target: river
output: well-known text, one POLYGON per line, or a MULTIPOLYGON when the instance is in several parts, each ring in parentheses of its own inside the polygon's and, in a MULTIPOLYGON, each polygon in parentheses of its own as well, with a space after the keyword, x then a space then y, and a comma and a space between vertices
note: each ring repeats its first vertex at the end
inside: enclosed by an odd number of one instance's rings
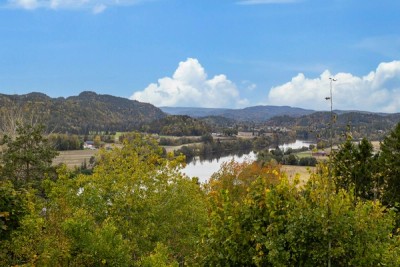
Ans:
POLYGON ((252 152, 240 156, 234 155, 226 156, 214 159, 206 160, 201 160, 197 157, 185 166, 186 167, 181 171, 190 177, 198 177, 200 182, 204 183, 211 177, 213 173, 217 172, 221 168, 222 163, 231 161, 232 159, 238 162, 242 162, 246 160, 253 161, 256 159, 256 153, 252 152))
POLYGON ((299 149, 303 147, 307 147, 308 148, 311 144, 315 144, 314 142, 301 140, 297 140, 293 143, 285 144, 279 146, 279 148, 284 151, 285 151, 289 148, 295 149, 299 149))
MULTIPOLYGON (((242 162, 246 160, 248 161, 252 161, 256 160, 257 154, 253 152, 249 152, 251 153, 244 154, 240 156, 236 155, 224 156, 225 157, 216 158, 208 160, 201 160, 197 157, 189 163, 186 166, 181 172, 185 174, 190 177, 199 177, 199 182, 204 183, 211 177, 213 173, 217 172, 221 168, 222 163, 231 161, 233 158, 237 162, 242 162)), ((308 147, 312 142, 305 141, 301 140, 296 140, 296 142, 288 144, 284 144, 280 146, 279 145, 280 149, 285 150, 289 148, 296 149, 302 148, 303 146, 308 147)))

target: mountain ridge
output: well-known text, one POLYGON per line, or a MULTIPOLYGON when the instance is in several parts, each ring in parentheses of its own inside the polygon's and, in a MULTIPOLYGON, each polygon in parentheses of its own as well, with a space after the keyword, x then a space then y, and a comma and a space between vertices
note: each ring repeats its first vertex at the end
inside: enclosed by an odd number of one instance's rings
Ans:
POLYGON ((210 116, 220 116, 239 121, 250 121, 261 122, 266 121, 271 118, 275 116, 286 115, 290 115, 296 117, 310 114, 316 111, 312 110, 287 106, 257 105, 259 106, 253 106, 247 107, 240 109, 216 108, 201 108, 197 107, 193 108, 187 107, 160 107, 165 113, 173 115, 186 115, 198 118, 210 116))
POLYGON ((19 108, 25 117, 33 115, 42 123, 46 125, 48 130, 63 133, 71 133, 86 134, 90 131, 126 131, 139 130, 142 125, 167 116, 160 109, 150 104, 111 95, 104 95, 89 91, 85 91, 76 96, 52 98, 42 93, 34 92, 22 95, 12 95, 0 94, 0 115, 7 113, 9 109, 19 108))
MULTIPOLYGON (((90 91, 84 91, 75 96, 52 98, 43 93, 33 92, 22 95, 12 95, 0 94, 0 124, 2 123, 3 115, 15 108, 21 109, 26 117, 35 116, 46 125, 50 132, 86 134, 91 131, 130 131, 147 129, 153 122, 168 117, 167 113, 172 115, 187 116, 200 119, 210 125, 229 127, 238 123, 260 123, 268 125, 276 125, 292 127, 318 127, 329 123, 330 118, 329 111, 319 111, 288 106, 257 105, 240 109, 218 108, 184 107, 162 107, 158 108, 150 104, 106 94, 100 94, 90 91)), ((350 124, 366 126, 370 124, 377 129, 387 129, 400 119, 400 113, 384 113, 348 110, 333 110, 338 117, 338 121, 343 125, 350 124)), ((174 120, 180 123, 186 123, 185 117, 166 120, 169 121, 174 120)))
MULTIPOLYGON (((273 105, 257 105, 238 109, 222 108, 181 107, 171 107, 163 106, 159 108, 166 113, 172 115, 186 115, 198 118, 213 116, 219 116, 240 121, 247 121, 264 122, 276 116, 289 116, 295 118, 319 112, 331 112, 327 110, 325 111, 300 108, 285 105, 281 106, 273 105)), ((351 113, 366 114, 374 114, 382 116, 389 116, 398 113, 389 113, 355 110, 337 110, 337 109, 332 112, 338 115, 340 115, 351 113)))

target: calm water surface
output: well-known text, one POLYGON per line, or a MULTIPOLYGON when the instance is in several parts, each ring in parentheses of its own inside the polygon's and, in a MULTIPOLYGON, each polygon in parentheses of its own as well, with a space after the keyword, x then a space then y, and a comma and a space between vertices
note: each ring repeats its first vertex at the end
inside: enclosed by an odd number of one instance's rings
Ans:
POLYGON ((303 147, 309 147, 310 144, 315 144, 314 142, 301 140, 296 140, 294 143, 284 144, 278 147, 280 148, 280 149, 285 151, 289 148, 295 149, 299 149, 303 147))
POLYGON ((241 156, 233 155, 222 157, 218 159, 206 160, 201 161, 197 158, 191 162, 186 165, 182 172, 190 177, 198 177, 200 182, 205 183, 211 176, 211 175, 219 170, 222 164, 222 163, 231 161, 233 158, 237 162, 242 162, 246 160, 250 161, 254 161, 256 158, 256 153, 252 152, 241 156))
MULTIPOLYGON (((219 159, 201 160, 197 157, 192 162, 188 163, 182 171, 185 174, 190 177, 198 177, 200 182, 204 183, 211 177, 213 173, 217 172, 221 168, 222 163, 231 161, 233 158, 237 162, 242 162, 246 160, 248 161, 252 161, 256 160, 257 154, 253 152, 249 152, 251 153, 244 154, 240 156, 236 155, 232 155, 218 158, 219 159)), ((308 147, 308 146, 313 143, 309 142, 300 140, 296 140, 296 142, 288 144, 284 144, 280 146, 280 149, 285 150, 289 148, 296 149, 302 148, 304 146, 308 147)))

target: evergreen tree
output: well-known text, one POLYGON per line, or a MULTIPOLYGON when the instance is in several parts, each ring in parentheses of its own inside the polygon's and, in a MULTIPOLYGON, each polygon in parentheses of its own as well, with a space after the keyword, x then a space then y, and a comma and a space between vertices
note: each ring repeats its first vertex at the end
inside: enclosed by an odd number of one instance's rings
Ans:
POLYGON ((349 138, 345 143, 341 145, 339 151, 336 152, 333 157, 333 167, 334 179, 337 189, 354 190, 355 195, 364 199, 372 199, 374 195, 374 185, 373 181, 374 173, 376 173, 376 169, 375 158, 373 154, 373 149, 372 144, 365 138, 356 146, 349 138))
POLYGON ((379 163, 381 178, 384 187, 383 198, 384 202, 389 205, 394 205, 400 202, 400 122, 391 132, 388 136, 386 136, 381 144, 381 152, 379 158, 379 163))
POLYGON ((16 188, 38 187, 44 178, 46 173, 51 169, 51 164, 54 157, 58 154, 43 135, 44 127, 43 125, 18 125, 17 130, 17 135, 15 138, 5 135, 1 141, 5 148, 3 152, 1 159, 3 166, 0 172, 0 178, 3 180, 11 180, 16 188))

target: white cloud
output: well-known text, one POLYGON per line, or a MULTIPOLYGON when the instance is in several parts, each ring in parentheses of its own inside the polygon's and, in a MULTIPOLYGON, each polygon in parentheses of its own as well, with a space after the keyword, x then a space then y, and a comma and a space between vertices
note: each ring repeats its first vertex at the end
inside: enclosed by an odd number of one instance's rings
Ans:
POLYGON ((245 80, 241 82, 242 86, 243 87, 244 87, 246 91, 254 91, 257 87, 257 85, 256 84, 251 82, 252 81, 245 80))
POLYGON ((76 10, 91 10, 93 14, 98 14, 103 12, 107 7, 114 6, 127 6, 134 5, 146 1, 151 1, 149 0, 7 0, 7 6, 11 8, 17 8, 33 10, 36 9, 41 8, 57 10, 59 9, 76 10))
POLYGON ((389 112, 400 112, 400 61, 380 63, 376 70, 362 77, 355 76, 349 73, 338 73, 333 75, 327 70, 322 73, 318 78, 307 78, 304 74, 300 73, 289 82, 272 88, 269 93, 268 98, 268 104, 275 105, 287 105, 313 109, 326 110, 330 109, 330 104, 324 100, 330 93, 330 76, 338 80, 333 83, 333 108, 344 110, 359 110, 389 112))
POLYGON ((143 102, 148 102, 157 106, 170 106, 193 107, 237 107, 247 105, 249 101, 240 98, 238 89, 235 84, 224 75, 217 75, 209 80, 205 71, 197 59, 189 58, 185 61, 180 63, 172 77, 165 77, 158 80, 158 83, 153 83, 149 85, 142 91, 135 92, 130 98, 143 102))
POLYGON ((298 0, 241 0, 243 1, 238 1, 237 4, 242 5, 252 5, 269 4, 283 4, 296 3, 300 1, 298 0))
POLYGON ((50 7, 53 9, 73 9, 86 7, 89 3, 89 0, 50 0, 50 7))
POLYGON ((107 7, 107 6, 103 4, 99 4, 99 5, 94 6, 93 11, 94 14, 99 14, 103 12, 104 12, 107 7))
POLYGON ((31 10, 35 9, 39 6, 39 2, 36 0, 9 0, 10 5, 19 7, 25 9, 31 10))

